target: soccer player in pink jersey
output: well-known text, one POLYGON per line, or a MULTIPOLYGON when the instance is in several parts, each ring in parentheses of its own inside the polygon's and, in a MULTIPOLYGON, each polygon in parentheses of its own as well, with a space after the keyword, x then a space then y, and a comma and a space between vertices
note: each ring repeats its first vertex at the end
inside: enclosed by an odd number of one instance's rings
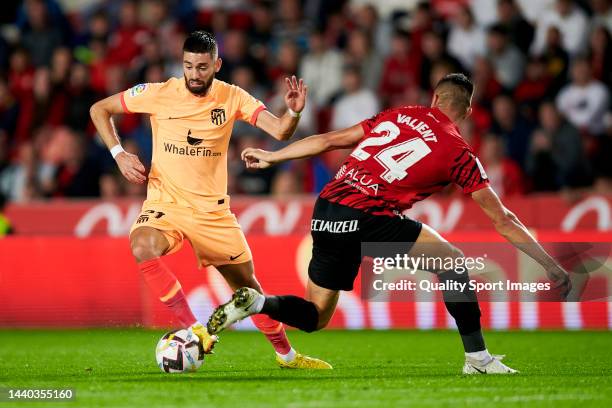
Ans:
MULTIPOLYGON (((267 111, 264 104, 239 87, 214 79, 222 64, 214 37, 205 31, 195 31, 188 36, 183 45, 183 78, 172 78, 162 83, 141 84, 95 103, 90 110, 93 122, 124 176, 131 182, 144 183, 147 178, 144 167, 137 156, 124 151, 112 121, 112 115, 137 113, 150 114, 153 142, 151 168, 148 174, 147 198, 130 231, 131 249, 144 279, 160 300, 172 310, 181 324, 190 329, 202 340, 205 352, 210 352, 217 340, 196 318, 188 304, 179 281, 162 258, 180 249, 184 240, 189 240, 200 266, 215 266, 233 290, 246 286, 262 292, 262 288, 255 277, 251 251, 234 214, 230 210, 227 192, 227 152, 234 122, 239 119, 257 127, 279 140, 286 140, 293 135, 306 100, 307 90, 301 80, 286 78, 286 113, 280 118, 267 111)), ((254 324, 268 339, 274 348, 278 365, 284 368, 332 368, 326 362, 297 353, 291 346, 281 323, 263 315, 253 317, 254 324)))

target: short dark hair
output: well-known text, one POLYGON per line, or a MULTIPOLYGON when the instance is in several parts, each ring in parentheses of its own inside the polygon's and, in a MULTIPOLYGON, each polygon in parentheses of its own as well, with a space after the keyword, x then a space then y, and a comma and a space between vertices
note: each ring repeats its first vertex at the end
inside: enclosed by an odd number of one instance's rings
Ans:
POLYGON ((188 35, 184 42, 183 48, 183 52, 200 53, 210 53, 214 59, 217 55, 217 50, 218 50, 216 41, 213 35, 206 31, 202 30, 198 30, 193 32, 188 35))
POLYGON ((444 76, 436 85, 434 90, 439 96, 443 100, 454 108, 462 110, 467 110, 470 106, 474 88, 473 82, 463 73, 452 73, 444 76))
POLYGON ((462 88, 471 95, 473 93, 474 85, 472 81, 463 73, 451 73, 446 75, 437 83, 436 88, 443 84, 448 83, 462 88))

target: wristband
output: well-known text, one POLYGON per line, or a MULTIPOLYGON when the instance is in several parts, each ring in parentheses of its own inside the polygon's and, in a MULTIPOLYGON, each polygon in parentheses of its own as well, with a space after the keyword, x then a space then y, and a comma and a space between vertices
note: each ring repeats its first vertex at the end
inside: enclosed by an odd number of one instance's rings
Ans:
POLYGON ((112 156, 114 160, 118 154, 125 151, 124 150, 123 147, 122 148, 121 144, 118 144, 114 146, 109 150, 112 156))
POLYGON ((298 118, 300 118, 301 114, 301 112, 296 112, 294 111, 290 108, 288 108, 288 113, 289 113, 291 117, 298 118))

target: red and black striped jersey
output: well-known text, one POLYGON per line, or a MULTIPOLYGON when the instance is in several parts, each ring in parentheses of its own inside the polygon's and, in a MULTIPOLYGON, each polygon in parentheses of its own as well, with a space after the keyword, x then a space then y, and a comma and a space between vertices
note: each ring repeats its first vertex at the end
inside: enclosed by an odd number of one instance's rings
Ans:
POLYGON ((488 185, 488 179, 480 163, 469 146, 461 136, 455 124, 437 108, 411 106, 386 110, 360 123, 364 131, 364 137, 340 168, 334 178, 322 190, 320 198, 377 215, 398 215, 415 203, 442 189, 450 183, 457 183, 467 195, 488 185))

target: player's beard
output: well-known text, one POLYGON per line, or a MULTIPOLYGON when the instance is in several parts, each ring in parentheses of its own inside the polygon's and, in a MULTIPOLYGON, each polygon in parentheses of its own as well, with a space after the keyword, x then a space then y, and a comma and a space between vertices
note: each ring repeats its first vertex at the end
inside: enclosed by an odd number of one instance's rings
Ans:
POLYGON ((185 85, 189 91, 193 94, 197 96, 201 96, 206 95, 214 79, 214 74, 208 80, 204 81, 192 81, 188 80, 186 76, 184 76, 185 81, 185 85))

